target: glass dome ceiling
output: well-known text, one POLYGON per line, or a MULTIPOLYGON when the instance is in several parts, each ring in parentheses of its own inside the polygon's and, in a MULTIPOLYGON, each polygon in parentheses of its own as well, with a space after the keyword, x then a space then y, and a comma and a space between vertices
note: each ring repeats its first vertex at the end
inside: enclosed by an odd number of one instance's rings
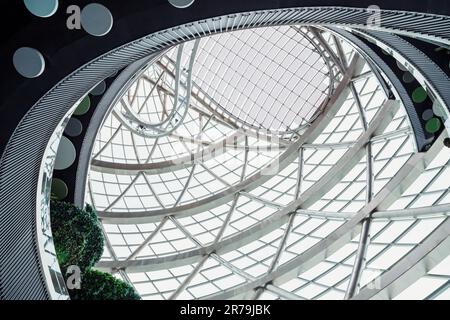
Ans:
MULTIPOLYGON (((105 253, 97 267, 110 272, 132 284, 144 299, 219 299, 238 298, 261 299, 344 299, 376 286, 376 281, 429 236, 438 231, 447 220, 450 209, 450 194, 447 181, 450 177, 450 150, 434 145, 424 158, 425 168, 412 179, 410 167, 417 161, 418 154, 409 120, 400 101, 389 100, 381 81, 361 56, 346 42, 328 31, 306 26, 287 26, 236 31, 204 38, 169 50, 139 76, 105 119, 96 139, 90 168, 86 200, 99 211, 107 241, 105 253), (150 137, 139 128, 167 121, 174 114, 182 120, 164 134, 150 137), (398 178, 412 181, 404 188, 396 185, 398 178), (340 235, 339 245, 330 245, 328 238, 340 235), (362 222, 362 227, 345 228, 352 221, 362 222), (184 103, 188 104, 185 115, 176 108, 184 103)), ((447 259, 412 286, 424 285, 423 296, 436 298, 449 297, 447 259)), ((416 291, 412 287, 402 291, 399 297, 408 297, 416 291)))
POLYGON ((325 60, 316 49, 315 44, 301 33, 289 26, 273 28, 265 28, 226 33, 206 38, 202 41, 195 65, 193 81, 210 97, 217 102, 221 109, 237 123, 255 128, 279 132, 294 130, 312 121, 321 103, 330 91, 330 72, 325 60))

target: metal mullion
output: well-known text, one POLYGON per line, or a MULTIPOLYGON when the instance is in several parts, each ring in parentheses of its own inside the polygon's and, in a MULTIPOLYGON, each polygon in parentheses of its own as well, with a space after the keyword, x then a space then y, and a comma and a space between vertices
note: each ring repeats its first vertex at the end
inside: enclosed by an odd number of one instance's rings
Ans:
POLYGON ((89 194, 91 201, 92 206, 95 208, 96 208, 95 202, 92 189, 91 181, 89 178, 88 182, 88 186, 89 194))
MULTIPOLYGON (((331 136, 335 133, 340 133, 343 131, 336 131, 342 124, 345 120, 347 116, 351 115, 349 113, 351 110, 351 108, 350 108, 348 113, 347 114, 343 115, 335 116, 334 119, 338 118, 339 120, 333 131, 326 131, 327 127, 323 129, 325 130, 320 134, 324 134, 328 135, 327 139, 324 140, 326 141, 330 139, 331 136)), ((347 132, 347 131, 348 130, 344 131, 347 132)), ((327 142, 323 142, 325 143, 327 142)))
MULTIPOLYGON (((333 199, 322 198, 323 200, 331 202, 335 201, 340 202, 349 202, 354 201, 354 200, 363 190, 361 191, 350 200, 344 200, 336 199, 339 197, 351 187, 352 185, 357 183, 357 179, 367 170, 363 170, 365 171, 360 172, 356 178, 355 179, 351 181, 347 181, 341 180, 341 183, 345 183, 348 185, 340 191, 333 199)), ((323 208, 318 211, 324 211, 324 209, 323 208)), ((324 206, 327 206, 331 203, 328 203, 328 204, 324 206)), ((366 190, 367 188, 367 183, 366 185, 366 190)), ((342 207, 345 208, 346 206, 342 207)))
MULTIPOLYGON (((193 154, 193 150, 192 150, 189 148, 184 140, 179 140, 179 141, 183 146, 189 155, 192 155, 193 154)), ((198 149, 198 146, 197 147, 198 149)))
POLYGON ((180 231, 190 240, 194 243, 195 243, 197 247, 203 247, 201 243, 182 225, 181 224, 174 216, 169 216, 169 218, 180 231))
MULTIPOLYGON (((348 279, 350 275, 345 276, 345 277, 337 282, 333 285, 329 286, 324 284, 319 283, 318 281, 322 278, 335 270, 340 267, 348 267, 348 266, 341 263, 335 263, 325 259, 323 262, 333 263, 333 266, 323 273, 322 273, 316 277, 309 281, 317 285, 327 288, 328 289, 313 298, 314 299, 324 294, 331 289, 334 289, 341 292, 345 293, 345 290, 343 290, 336 287, 343 283, 348 279)), ((305 284, 306 285, 309 283, 305 284)))
MULTIPOLYGON (((420 222, 423 220, 421 219, 415 219, 414 222, 409 225, 406 229, 401 232, 401 234, 396 237, 391 243, 392 246, 397 245, 395 246, 400 246, 403 244, 397 243, 400 240, 412 229, 420 222)), ((409 245, 416 246, 420 244, 421 243, 408 243, 404 245, 409 245)))
MULTIPOLYGON (((117 262, 118 260, 117 256, 111 243, 109 239, 108 234, 106 231, 103 223, 100 223, 100 225, 105 242, 105 244, 107 248, 110 253, 112 259, 117 262)), ((112 270, 113 272, 118 270, 112 270)), ((122 236, 123 238, 123 235, 122 236)))
POLYGON ((337 288, 337 286, 341 285, 343 283, 347 280, 348 276, 344 279, 340 281, 334 285, 330 287, 329 288, 313 298, 317 300, 319 299, 332 290, 334 290, 345 294, 345 291, 341 289, 337 288))
POLYGON ((320 180, 330 169, 329 168, 330 168, 334 167, 331 165, 317 164, 315 168, 313 169, 307 174, 303 177, 303 181, 309 181, 313 183, 314 184, 320 180), (318 167, 328 168, 327 171, 323 173, 321 177, 318 178, 320 179, 314 180, 307 180, 314 172, 318 167))
MULTIPOLYGON (((371 215, 367 219, 363 220, 361 227, 360 241, 359 242, 358 249, 356 254, 355 261, 351 275, 348 288, 345 294, 345 299, 349 299, 353 297, 358 292, 361 278, 364 268, 366 261, 366 257, 367 251, 370 241, 371 215)), ((370 141, 366 147, 366 204, 372 201, 373 193, 373 185, 374 179, 373 172, 372 151, 372 147, 370 141)))
MULTIPOLYGON (((436 194, 444 192, 444 190, 436 190, 438 191, 426 192, 428 191, 423 191, 418 194, 414 196, 414 200, 413 200, 409 203, 407 208, 411 208, 411 206, 415 204, 420 200, 421 196, 430 195, 436 194)), ((435 200, 436 203, 439 200, 440 197, 441 199, 443 194, 438 198, 438 200, 435 200)), ((418 206, 421 207, 423 206, 418 206)))
POLYGON ((156 235, 159 231, 161 231, 168 219, 168 217, 164 217, 159 224, 155 229, 144 241, 141 245, 130 254, 125 261, 126 262, 133 260, 151 241, 156 235))
POLYGON ((215 253, 211 253, 210 256, 212 258, 236 274, 247 280, 253 281, 257 279, 256 278, 248 274, 243 270, 234 266, 234 265, 223 258, 219 255, 215 253))
POLYGON ((361 192, 364 192, 366 188, 365 188, 362 190, 350 200, 348 200, 347 204, 343 206, 340 210, 342 211, 339 212, 344 212, 343 209, 344 210, 351 204, 357 202, 362 202, 361 200, 357 200, 355 199, 363 193, 361 192))
POLYGON ((109 206, 104 209, 105 212, 112 208, 115 204, 123 198, 127 191, 129 191, 134 185, 140 176, 141 176, 142 172, 139 172, 130 183, 124 190, 114 201, 109 204, 109 206))
POLYGON ((210 169, 201 161, 198 161, 198 164, 202 167, 210 174, 216 179, 226 186, 229 187, 232 185, 226 181, 222 178, 220 177, 216 174, 210 169))
POLYGON ((146 175, 144 171, 142 174, 150 190, 157 201, 162 208, 166 208, 157 194, 154 190, 146 175))
POLYGON ((286 223, 285 231, 281 240, 277 251, 272 259, 272 262, 268 269, 267 273, 270 273, 274 271, 278 264, 282 254, 284 251, 286 247, 287 241, 291 231, 296 214, 292 213, 289 218, 289 220, 287 224, 286 223))
MULTIPOLYGON (((378 110, 382 105, 380 106, 368 109, 369 107, 372 103, 375 97, 378 92, 381 92, 381 89, 378 88, 380 88, 378 85, 377 89, 376 89, 373 91, 364 95, 361 95, 360 93, 360 97, 364 97, 366 95, 371 95, 366 103, 364 107, 363 105, 363 110, 366 112, 372 110, 378 110)), ((386 100, 388 99, 387 97, 386 100)))
MULTIPOLYGON (((138 113, 142 112, 147 103, 154 91, 158 87, 158 83, 160 82, 163 77, 163 76, 165 73, 163 70, 160 75, 156 81, 155 80, 154 84, 152 83, 153 86, 148 94, 146 94, 146 99, 145 97, 144 101, 138 109, 138 113)), ((146 80, 146 78, 145 76, 141 78, 145 80, 146 80)), ((137 90, 136 91, 137 93, 137 90)))
MULTIPOLYGON (((395 151, 393 156, 388 158, 382 158, 378 156, 386 149, 386 148, 391 140, 387 139, 386 138, 384 145, 379 149, 377 154, 373 156, 374 161, 381 161, 388 160, 392 160, 404 146, 407 142, 408 140, 408 136, 403 137, 405 138, 401 145, 400 145, 396 151, 395 151)), ((401 138, 401 136, 397 137, 400 138, 401 138)), ((390 161, 387 162, 390 163, 390 161)), ((380 173, 382 171, 381 169, 380 173)), ((384 166, 383 169, 385 168, 384 166)))
POLYGON ((133 93, 131 91, 131 86, 127 93, 128 95, 128 101, 130 105, 134 102, 137 96, 137 93, 142 84, 141 81, 142 81, 142 77, 139 77, 136 82, 136 87, 133 93))
POLYGON ((447 191, 444 190, 443 194, 435 201, 434 206, 439 205, 439 202, 445 198, 450 192, 450 189, 445 190, 447 191))
MULTIPOLYGON (((377 161, 381 161, 388 160, 379 171, 375 176, 374 174, 374 182, 379 177, 386 168, 388 166, 391 164, 393 159, 396 159, 399 152, 405 145, 408 141, 409 140, 408 137, 405 136, 406 139, 402 142, 401 146, 397 149, 392 157, 388 159, 376 159, 375 160, 376 156, 373 157, 374 162, 377 161)), ((385 142, 387 143, 382 147, 385 148, 389 143, 390 142, 385 142)), ((383 151, 381 149, 378 154, 379 154, 383 151)))
POLYGON ((242 191, 244 192, 240 192, 241 195, 245 197, 260 203, 266 206, 273 208, 277 210, 279 210, 284 206, 275 203, 271 201, 267 200, 264 199, 259 196, 256 196, 249 193, 242 191))
MULTIPOLYGON (((103 147, 101 147, 99 151, 92 157, 92 160, 96 159, 111 143, 112 141, 117 135, 120 132, 122 125, 121 123, 118 128, 116 130, 109 138, 106 142, 103 147)), ((112 114, 111 116, 113 116, 112 114)))
MULTIPOLYGON (((307 281, 295 290, 297 292, 309 285, 313 284, 323 288, 326 290, 322 291, 325 292, 329 287, 326 286, 319 283, 317 283, 312 280, 308 280, 303 278, 297 277, 299 279, 303 281, 307 281)), ((309 300, 314 300, 314 298, 315 298, 321 294, 322 292, 314 296, 309 300)))
POLYGON ((297 182, 295 191, 294 196, 295 199, 299 199, 298 198, 301 192, 301 186, 303 171, 303 154, 304 150, 302 146, 298 151, 298 159, 297 178, 297 182))
POLYGON ((373 76, 374 75, 372 70, 370 70, 365 72, 360 74, 360 75, 353 77, 352 80, 354 82, 358 82, 360 80, 369 78, 373 76))
POLYGON ((446 283, 442 285, 437 289, 435 290, 424 299, 425 300, 433 300, 441 294, 445 292, 446 290, 450 288, 450 278, 446 283))
POLYGON ((283 298, 287 300, 305 300, 305 299, 293 293, 287 291, 277 286, 276 286, 269 284, 265 286, 265 290, 266 290, 273 293, 277 295, 281 298, 283 298))
POLYGON ((339 133, 343 133, 345 134, 341 137, 340 142, 344 141, 350 134, 355 132, 362 131, 361 135, 360 136, 366 132, 367 131, 367 127, 365 126, 362 127, 362 129, 356 127, 356 123, 359 121, 366 121, 364 120, 360 120, 362 119, 360 116, 356 118, 349 128, 350 129, 345 129, 339 132, 339 133))
POLYGON ((234 199, 230 207, 230 209, 225 219, 221 228, 216 236, 216 237, 213 243, 213 247, 217 250, 217 245, 223 236, 224 233, 226 228, 231 220, 231 217, 235 210, 240 193, 236 193, 234 197, 234 199))
POLYGON ((136 155, 136 158, 139 165, 141 163, 139 155, 135 141, 134 134, 133 132, 130 132, 130 134, 133 146, 134 151, 136 155))
POLYGON ((167 94, 163 91, 158 88, 157 92, 158 94, 159 99, 163 109, 162 112, 162 116, 161 120, 164 121, 166 116, 168 119, 169 115, 167 111, 167 94))
POLYGON ((173 206, 174 207, 176 207, 180 202, 182 198, 187 190, 188 187, 190 183, 197 165, 198 164, 194 164, 191 169, 190 173, 183 189, 178 198, 173 206))
MULTIPOLYGON (((316 218, 309 218, 303 222, 297 226, 296 226, 294 230, 293 228, 292 231, 301 236, 297 241, 289 246, 285 247, 287 251, 292 245, 296 244, 300 241, 301 241, 307 237, 309 237, 322 240, 322 238, 314 236, 312 236, 312 232, 313 233, 323 226, 326 222, 329 222, 325 219, 318 219, 323 221, 318 226, 314 228, 308 233, 302 234, 304 233, 299 233, 295 232, 295 229, 303 225, 304 224, 309 221, 314 219, 316 218)), ((295 215, 298 213, 294 212, 293 215, 295 215)))
MULTIPOLYGON (((366 265, 368 265, 371 263, 391 248, 398 245, 396 242, 400 239, 413 227, 421 220, 416 220, 399 235, 392 241, 388 244, 376 242, 374 244, 382 245, 385 246, 382 250, 375 255, 369 260, 367 260, 366 265)), ((387 225, 374 236, 371 238, 375 240, 376 241, 375 238, 382 233, 385 229, 392 224, 393 224, 393 221, 390 221, 388 225, 387 225)), ((386 272, 388 269, 385 270, 381 269, 377 269, 382 271, 382 273, 386 272)), ((417 246, 417 244, 412 246, 417 246)), ((400 258, 401 259, 404 257, 400 258)))
MULTIPOLYGON (((447 170, 447 166, 442 166, 440 169, 436 168, 429 170, 429 171, 438 169, 436 174, 434 176, 423 189, 419 194, 415 195, 415 196, 414 200, 409 203, 408 207, 409 207, 415 203, 417 202, 421 195, 430 194, 443 191, 445 190, 441 190, 429 192, 428 193, 427 189, 432 186, 433 183, 438 179, 439 179, 440 175, 447 170)), ((427 169, 425 172, 428 171, 427 169)))

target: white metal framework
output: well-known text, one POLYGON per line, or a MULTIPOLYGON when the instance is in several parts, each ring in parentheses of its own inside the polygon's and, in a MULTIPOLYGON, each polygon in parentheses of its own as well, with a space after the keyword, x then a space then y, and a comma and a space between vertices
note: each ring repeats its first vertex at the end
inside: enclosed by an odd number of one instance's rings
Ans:
POLYGON ((443 149, 444 134, 427 153, 417 153, 412 130, 401 101, 389 99, 377 75, 349 44, 330 32, 307 26, 284 26, 237 31, 204 38, 191 45, 193 54, 175 58, 178 48, 173 48, 141 74, 105 120, 95 142, 86 198, 100 212, 106 240, 105 254, 98 266, 131 283, 144 299, 222 299, 239 298, 256 299, 449 298, 449 257, 450 168, 450 149, 443 149), (178 85, 190 98, 185 117, 163 135, 151 136, 124 124, 123 115, 132 115, 144 124, 165 123, 177 109, 178 85), (421 285, 426 288, 419 298, 413 287, 421 285), (193 78, 180 80, 179 75, 188 70, 193 78))

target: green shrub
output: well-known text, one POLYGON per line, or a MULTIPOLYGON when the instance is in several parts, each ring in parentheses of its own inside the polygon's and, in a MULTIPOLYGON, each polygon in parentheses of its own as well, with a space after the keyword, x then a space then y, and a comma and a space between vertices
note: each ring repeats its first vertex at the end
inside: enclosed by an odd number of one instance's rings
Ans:
POLYGON ((100 223, 94 210, 88 205, 84 211, 72 204, 55 201, 51 201, 51 223, 53 236, 58 260, 63 274, 65 274, 67 269, 70 265, 75 265, 79 267, 82 272, 95 265, 100 259, 103 253, 104 241, 100 223))
POLYGON ((91 269, 100 259, 103 253, 104 241, 102 230, 95 210, 89 205, 83 210, 72 204, 51 200, 51 220, 52 232, 57 256, 63 275, 66 277, 67 268, 72 265, 78 266, 82 272, 81 277, 81 290, 69 290, 70 297, 74 300, 140 300, 140 297, 134 289, 134 288, 125 282, 115 278, 112 275, 91 269))
POLYGON ((141 299, 132 286, 125 282, 118 279, 107 273, 105 273, 90 269, 82 274, 81 290, 71 290, 71 298, 74 300, 139 300, 141 299))

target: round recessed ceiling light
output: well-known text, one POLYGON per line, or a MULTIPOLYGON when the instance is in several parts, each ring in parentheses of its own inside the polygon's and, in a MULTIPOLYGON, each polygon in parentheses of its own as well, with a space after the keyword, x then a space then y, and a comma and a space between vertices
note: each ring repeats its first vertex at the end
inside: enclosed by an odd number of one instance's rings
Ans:
POLYGON ((65 129, 64 133, 68 136, 72 137, 76 137, 80 135, 83 131, 83 124, 78 119, 74 118, 70 119, 65 129))
POLYGON ((84 30, 88 33, 94 36, 103 36, 109 33, 112 28, 113 24, 113 17, 109 9, 102 5, 97 3, 93 3, 88 5, 82 10, 81 15, 81 23, 84 30))
POLYGON ((63 180, 56 178, 52 180, 51 193, 51 194, 59 200, 63 200, 67 197, 68 193, 68 188, 66 184, 63 180))
POLYGON ((396 61, 396 63, 399 69, 406 72, 407 71, 409 70, 401 63, 402 62, 396 61))
POLYGON ((422 115, 422 119, 425 121, 428 121, 434 117, 434 113, 432 109, 428 109, 424 111, 422 115))
POLYGON ((107 82, 103 81, 97 85, 90 93, 91 94, 94 96, 99 96, 103 95, 106 90, 106 83, 107 82))
POLYGON ((37 50, 32 48, 26 47, 22 47, 17 50, 14 54, 13 59, 13 63, 18 73, 27 78, 35 78, 40 76, 44 72, 45 68, 45 60, 42 54, 37 50))
POLYGON ((412 98, 414 103, 422 103, 427 99, 428 95, 426 90, 422 87, 418 87, 413 91, 412 98))
POLYGON ((177 8, 184 9, 182 8, 186 8, 190 6, 194 3, 195 0, 168 0, 171 5, 177 8))
POLYGON ((441 127, 441 121, 437 118, 433 118, 427 121, 429 122, 426 123, 426 127, 425 127, 427 132, 433 134, 439 131, 441 127))
POLYGON ((446 115, 445 109, 442 106, 438 101, 435 101, 433 104, 433 112, 436 116, 441 117, 445 117, 446 115))
POLYGON ((58 170, 64 170, 68 168, 75 162, 76 158, 76 150, 73 144, 68 138, 64 137, 62 137, 60 142, 55 163, 55 169, 58 170))
POLYGON ((86 96, 79 104, 77 108, 74 112, 74 115, 79 116, 81 116, 87 113, 89 110, 91 106, 91 101, 89 97, 90 96, 86 96))
POLYGON ((408 83, 412 83, 415 79, 413 75, 409 72, 405 72, 402 78, 403 80, 403 82, 408 83))
POLYGON ((24 0, 24 3, 26 7, 33 15, 44 18, 52 16, 57 10, 58 8, 58 0, 24 0))

